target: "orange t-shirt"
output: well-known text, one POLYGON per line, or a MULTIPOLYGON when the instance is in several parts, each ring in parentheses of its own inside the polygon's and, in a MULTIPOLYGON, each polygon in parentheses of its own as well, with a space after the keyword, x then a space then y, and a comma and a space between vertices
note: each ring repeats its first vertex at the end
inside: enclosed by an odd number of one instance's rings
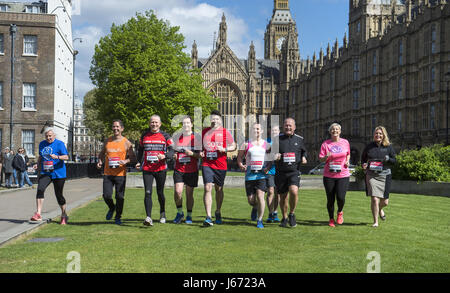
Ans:
POLYGON ((121 141, 117 142, 113 142, 113 137, 110 137, 107 142, 105 148, 106 151, 105 156, 106 163, 105 164, 104 174, 110 176, 126 176, 126 165, 120 165, 117 163, 121 160, 125 160, 127 154, 126 147, 126 143, 127 139, 124 137, 121 141))

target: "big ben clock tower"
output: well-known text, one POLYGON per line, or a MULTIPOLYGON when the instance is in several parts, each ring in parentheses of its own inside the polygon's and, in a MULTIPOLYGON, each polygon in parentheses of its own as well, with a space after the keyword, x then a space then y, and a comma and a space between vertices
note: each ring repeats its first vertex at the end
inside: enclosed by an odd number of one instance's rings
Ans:
POLYGON ((267 24, 264 40, 265 38, 265 59, 278 60, 281 55, 281 50, 283 43, 287 36, 289 32, 289 28, 290 24, 294 24, 295 27, 295 22, 292 17, 289 6, 289 0, 274 0, 274 8, 272 17, 268 25, 267 24))

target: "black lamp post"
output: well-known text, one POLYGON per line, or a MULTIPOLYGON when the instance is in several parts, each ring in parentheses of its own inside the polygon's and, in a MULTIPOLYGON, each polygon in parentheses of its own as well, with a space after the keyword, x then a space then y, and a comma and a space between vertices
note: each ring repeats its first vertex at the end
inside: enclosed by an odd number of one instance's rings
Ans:
POLYGON ((450 75, 450 71, 449 71, 445 73, 446 86, 446 146, 450 145, 449 144, 449 93, 450 75))

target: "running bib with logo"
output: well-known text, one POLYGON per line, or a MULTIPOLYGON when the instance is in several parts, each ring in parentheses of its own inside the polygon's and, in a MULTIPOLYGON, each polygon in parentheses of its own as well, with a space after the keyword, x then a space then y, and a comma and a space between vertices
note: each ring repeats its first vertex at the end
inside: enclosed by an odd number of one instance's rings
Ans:
POLYGON ((109 168, 115 169, 120 167, 119 160, 120 162, 120 158, 118 157, 110 157, 108 160, 108 164, 109 168))
POLYGON ((287 153, 283 154, 283 162, 286 163, 295 163, 296 161, 296 157, 295 153, 287 153))
POLYGON ((341 162, 330 162, 329 167, 330 172, 332 172, 336 173, 341 172, 342 168, 341 166, 341 162))
POLYGON ((218 157, 217 151, 207 151, 206 153, 206 157, 211 160, 217 159, 218 157))
POLYGON ((54 166, 53 161, 44 161, 43 164, 43 168, 44 172, 50 172, 54 171, 54 166))
POLYGON ((369 170, 376 172, 382 172, 383 170, 383 164, 384 163, 380 162, 373 161, 369 163, 369 170))
POLYGON ((146 157, 146 161, 150 163, 154 163, 159 161, 158 157, 157 155, 159 154, 150 152, 148 153, 147 153, 146 157))
POLYGON ((179 157, 178 158, 180 163, 185 164, 187 164, 191 162, 191 157, 183 153, 179 153, 179 157))

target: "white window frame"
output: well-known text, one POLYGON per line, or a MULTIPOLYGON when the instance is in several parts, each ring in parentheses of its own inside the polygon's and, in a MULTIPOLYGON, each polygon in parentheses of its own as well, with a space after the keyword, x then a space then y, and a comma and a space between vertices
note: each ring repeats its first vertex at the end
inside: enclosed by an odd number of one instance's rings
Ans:
POLYGON ((26 56, 37 56, 38 50, 38 37, 35 35, 24 35, 23 40, 23 55, 26 56), (30 47, 31 45, 32 51, 28 50, 30 47))
POLYGON ((36 101, 37 93, 36 95, 37 89, 36 83, 23 83, 23 87, 22 104, 22 111, 36 111, 36 101), (30 99, 28 98, 33 98, 33 103, 32 107, 27 107, 29 104, 29 102, 25 100, 30 99), (29 89, 33 89, 32 90, 30 93, 29 89), (30 86, 30 88, 26 88, 29 86, 30 86))
POLYGON ((4 34, 2 33, 0 33, 0 55, 4 55, 5 52, 4 47, 4 34))
POLYGON ((35 153, 34 155, 35 149, 35 130, 24 129, 23 131, 22 129, 22 146, 26 151, 27 156, 30 157, 35 157, 35 153))
POLYGON ((6 4, 0 4, 0 11, 3 12, 8 12, 9 10, 9 6, 6 4))
POLYGON ((3 110, 3 101, 4 96, 3 91, 4 93, 3 89, 4 89, 3 83, 4 82, 0 81, 0 110, 3 110))

